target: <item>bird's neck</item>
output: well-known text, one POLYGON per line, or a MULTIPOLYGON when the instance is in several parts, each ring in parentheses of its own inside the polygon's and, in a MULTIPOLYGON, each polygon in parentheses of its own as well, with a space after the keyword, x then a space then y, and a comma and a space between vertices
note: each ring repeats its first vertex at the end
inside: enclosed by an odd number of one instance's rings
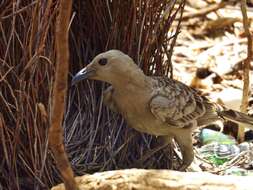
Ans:
POLYGON ((143 89, 148 88, 149 84, 148 83, 148 76, 146 76, 139 68, 138 70, 132 71, 128 73, 127 73, 119 79, 115 81, 112 85, 116 91, 123 92, 130 92, 132 91, 139 90, 143 89))

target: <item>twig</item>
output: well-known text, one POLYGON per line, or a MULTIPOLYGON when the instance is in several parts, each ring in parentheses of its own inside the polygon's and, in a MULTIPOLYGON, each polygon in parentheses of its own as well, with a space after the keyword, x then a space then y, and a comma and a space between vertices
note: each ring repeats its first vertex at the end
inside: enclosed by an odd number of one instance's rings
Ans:
MULTIPOLYGON (((249 76, 250 64, 252 57, 253 54, 252 49, 252 36, 249 29, 249 22, 247 14, 246 4, 246 0, 241 0, 241 8, 243 19, 243 24, 248 43, 247 52, 247 57, 244 61, 243 68, 244 72, 243 73, 243 82, 244 80, 243 89, 243 95, 240 109, 242 113, 247 111, 248 101, 249 86, 250 82, 249 76)), ((239 126, 238 134, 237 138, 239 141, 240 142, 244 141, 244 128, 243 126, 239 126)))
POLYGON ((57 18, 56 33, 56 51, 57 55, 56 60, 56 69, 55 80, 53 90, 52 105, 51 126, 49 132, 49 144, 55 157, 56 163, 59 170, 62 176, 65 186, 65 190, 77 190, 77 186, 74 177, 73 171, 67 157, 66 153, 64 149, 62 129, 61 125, 63 117, 64 112, 65 100, 65 96, 67 87, 68 65, 69 60, 68 29, 70 18, 72 6, 72 0, 60 0, 59 14, 57 18))
POLYGON ((185 20, 196 17, 200 17, 208 14, 224 7, 227 5, 227 2, 222 1, 221 3, 216 4, 212 5, 208 5, 208 7, 202 9, 197 11, 197 12, 184 14, 182 18, 182 20, 185 20))
MULTIPOLYGON (((182 4, 180 4, 181 11, 180 14, 176 29, 176 30, 173 37, 171 44, 171 47, 175 47, 176 42, 178 35, 180 32, 181 26, 180 28, 181 24, 181 23, 183 16, 184 9, 186 1, 184 0, 182 4)), ((173 69, 172 58, 171 60, 174 48, 170 48, 169 52, 167 53, 165 50, 165 54, 166 52, 167 54, 167 57, 169 62, 170 68, 170 78, 173 78, 173 69)))
POLYGON ((8 15, 0 17, 0 21, 6 19, 7 19, 16 15, 22 12, 31 7, 35 5, 38 1, 33 1, 33 2, 26 6, 8 15))

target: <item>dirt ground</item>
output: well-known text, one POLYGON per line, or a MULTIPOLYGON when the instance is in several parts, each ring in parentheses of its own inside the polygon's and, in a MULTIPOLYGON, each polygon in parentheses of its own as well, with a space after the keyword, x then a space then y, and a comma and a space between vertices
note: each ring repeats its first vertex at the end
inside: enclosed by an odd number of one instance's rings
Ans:
MULTIPOLYGON (((211 99, 228 107, 236 110, 240 110, 242 96, 243 82, 243 72, 242 67, 244 59, 247 57, 247 39, 244 31, 242 19, 242 14, 239 3, 228 2, 224 7, 218 0, 212 1, 200 0, 194 1, 187 1, 183 17, 184 19, 181 25, 181 31, 178 37, 172 58, 174 70, 174 78, 179 80, 191 86, 199 89, 211 99), (210 7, 214 7, 214 11, 209 11, 210 7)), ((224 174, 225 170, 232 167, 249 168, 248 165, 253 159, 249 152, 242 154, 230 162, 219 166, 215 165, 204 159, 199 155, 198 148, 199 144, 196 141, 196 159, 190 170, 196 171, 212 171, 213 173, 224 174)), ((252 26, 253 10, 253 6, 252 2, 248 1, 247 12, 251 27, 252 26)), ((250 85, 251 91, 248 108, 248 113, 253 115, 253 85, 250 85)), ((228 133, 236 138, 237 132, 233 123, 225 124, 228 128, 228 133)), ((251 61, 250 79, 253 80, 253 65, 251 61)), ((222 130, 224 123, 219 122, 215 124, 221 128, 216 130, 222 130)), ((195 135, 197 140, 199 135, 199 130, 195 135)), ((252 140, 251 134, 247 140, 252 140)), ((250 27, 251 33, 253 28, 250 27)))

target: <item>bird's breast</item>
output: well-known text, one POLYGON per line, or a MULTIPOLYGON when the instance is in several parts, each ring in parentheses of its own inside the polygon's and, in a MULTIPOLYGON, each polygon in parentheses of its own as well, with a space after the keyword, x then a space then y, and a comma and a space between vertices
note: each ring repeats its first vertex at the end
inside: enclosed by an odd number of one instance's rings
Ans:
POLYGON ((121 113, 126 119, 129 118, 133 119, 143 114, 148 111, 149 107, 149 100, 148 98, 141 95, 138 96, 137 94, 129 93, 123 95, 121 94, 117 95, 114 97, 116 104, 119 109, 121 113))
POLYGON ((132 127, 141 132, 159 136, 168 133, 169 128, 162 123, 154 117, 150 110, 149 104, 151 97, 146 95, 147 93, 145 95, 134 93, 136 94, 123 94, 125 95, 117 94, 115 93, 113 98, 121 114, 125 119, 130 127, 132 127))

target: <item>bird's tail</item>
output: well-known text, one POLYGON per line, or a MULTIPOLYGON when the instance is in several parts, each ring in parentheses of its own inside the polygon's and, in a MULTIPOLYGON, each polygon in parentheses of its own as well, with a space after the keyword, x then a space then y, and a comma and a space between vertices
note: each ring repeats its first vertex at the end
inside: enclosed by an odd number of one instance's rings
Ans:
POLYGON ((250 129, 253 130, 253 117, 250 116, 244 113, 230 109, 227 109, 223 107, 223 109, 219 109, 218 114, 221 117, 227 120, 229 120, 239 124, 241 124, 250 129))

